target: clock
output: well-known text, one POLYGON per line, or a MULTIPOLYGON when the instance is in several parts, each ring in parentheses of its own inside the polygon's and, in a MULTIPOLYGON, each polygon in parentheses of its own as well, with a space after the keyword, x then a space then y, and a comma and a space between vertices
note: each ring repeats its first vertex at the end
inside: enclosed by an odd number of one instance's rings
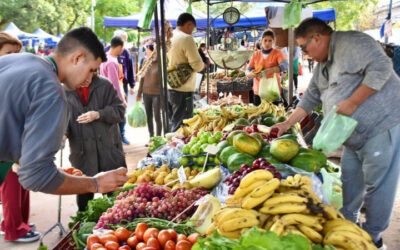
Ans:
POLYGON ((254 38, 257 38, 259 34, 260 33, 256 30, 252 30, 251 32, 251 36, 254 38))
POLYGON ((223 14, 223 18, 224 22, 228 24, 229 25, 233 25, 237 23, 239 21, 240 17, 240 13, 238 9, 234 7, 230 7, 226 9, 223 14))

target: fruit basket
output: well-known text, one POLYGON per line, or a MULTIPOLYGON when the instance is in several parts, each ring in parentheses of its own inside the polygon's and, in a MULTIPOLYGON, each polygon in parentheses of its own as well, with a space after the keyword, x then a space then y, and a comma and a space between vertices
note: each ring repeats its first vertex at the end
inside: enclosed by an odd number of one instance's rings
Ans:
POLYGON ((253 53, 253 51, 251 50, 226 51, 221 50, 209 50, 208 53, 210 57, 217 66, 226 69, 237 69, 241 67, 249 60, 253 53))

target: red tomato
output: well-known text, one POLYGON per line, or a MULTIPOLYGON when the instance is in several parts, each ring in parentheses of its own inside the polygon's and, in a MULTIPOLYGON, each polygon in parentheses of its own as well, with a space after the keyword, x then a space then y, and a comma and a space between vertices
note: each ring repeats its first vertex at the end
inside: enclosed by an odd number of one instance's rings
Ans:
POLYGON ((119 228, 115 231, 115 235, 118 239, 121 243, 122 242, 126 241, 129 237, 130 236, 129 231, 125 228, 121 227, 119 228))
POLYGON ((189 241, 185 240, 181 240, 177 242, 176 246, 176 250, 190 250, 192 246, 192 245, 189 241))
POLYGON ((144 250, 142 249, 146 248, 146 243, 142 242, 141 242, 137 244, 136 249, 137 250, 144 250))
POLYGON ((117 250, 131 250, 131 247, 127 245, 126 245, 119 247, 119 249, 117 250))
POLYGON ((187 239, 188 239, 191 244, 195 244, 197 242, 197 238, 201 236, 200 235, 199 233, 193 233, 189 235, 187 239))
POLYGON ((132 248, 136 247, 138 245, 139 241, 137 237, 138 236, 132 236, 134 237, 129 237, 127 240, 127 244, 132 248))
POLYGON ((143 241, 143 237, 145 232, 147 229, 148 228, 146 223, 141 223, 137 224, 135 231, 135 234, 138 240, 139 241, 143 241))
POLYGON ((164 247, 165 243, 170 240, 172 240, 172 236, 171 235, 168 231, 169 230, 162 230, 158 235, 158 240, 161 246, 164 247))
POLYGON ((181 241, 182 240, 187 240, 187 239, 186 235, 182 234, 178 234, 177 238, 177 242, 181 241))
POLYGON ((177 234, 175 230, 173 229, 168 229, 168 231, 170 234, 172 238, 172 240, 176 242, 177 240, 178 235, 177 234))
POLYGON ((169 240, 169 242, 168 240, 164 246, 164 250, 175 250, 176 246, 175 242, 173 240, 169 240))
POLYGON ((146 247, 141 250, 157 250, 153 247, 146 247))
POLYGON ((107 250, 118 250, 119 246, 120 245, 116 242, 112 241, 107 241, 109 242, 106 242, 105 246, 107 250))
POLYGON ((98 236, 96 235, 90 235, 87 239, 87 245, 90 250, 91 248, 91 246, 95 243, 100 243, 100 240, 98 236))
POLYGON ((101 248, 105 248, 104 247, 102 244, 98 243, 94 243, 93 245, 92 243, 90 250, 97 250, 101 248))
POLYGON ((145 232, 143 237, 144 241, 145 242, 146 242, 152 237, 157 238, 159 233, 159 230, 155 228, 148 228, 145 232))
POLYGON ((115 235, 111 234, 105 234, 100 237, 100 241, 104 246, 108 241, 117 242, 118 242, 118 238, 115 235))
POLYGON ((150 237, 147 242, 146 245, 148 247, 152 247, 156 249, 156 250, 160 250, 161 247, 159 241, 158 242, 157 238, 153 237, 150 237))

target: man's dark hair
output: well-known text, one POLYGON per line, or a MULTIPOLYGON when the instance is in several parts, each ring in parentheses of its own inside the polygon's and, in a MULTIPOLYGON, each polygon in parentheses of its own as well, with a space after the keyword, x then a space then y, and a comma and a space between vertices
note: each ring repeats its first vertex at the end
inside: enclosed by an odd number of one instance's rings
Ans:
POLYGON ((188 22, 192 22, 196 27, 196 22, 194 18, 191 14, 187 13, 183 13, 178 17, 177 22, 177 26, 183 26, 188 22))
POLYGON ((94 32, 89 28, 85 27, 81 27, 77 28, 71 30, 65 34, 58 44, 55 52, 63 55, 67 54, 73 51, 78 47, 82 47, 93 55, 95 59, 100 58, 104 63, 107 59, 103 46, 94 32))
POLYGON ((206 46, 206 44, 205 43, 201 43, 199 47, 200 48, 205 48, 206 46))
POLYGON ((272 37, 273 41, 275 39, 275 35, 273 31, 269 30, 267 30, 263 32, 262 36, 261 40, 262 39, 267 36, 268 36, 272 37))
POLYGON ((114 37, 111 40, 111 45, 110 43, 111 48, 114 48, 119 46, 123 46, 124 44, 124 42, 122 38, 118 36, 114 37))
POLYGON ((333 29, 325 22, 320 19, 316 18, 308 18, 301 22, 301 24, 295 29, 294 34, 296 39, 300 37, 305 38, 306 38, 310 35, 315 33, 323 35, 328 35, 332 33, 333 29))

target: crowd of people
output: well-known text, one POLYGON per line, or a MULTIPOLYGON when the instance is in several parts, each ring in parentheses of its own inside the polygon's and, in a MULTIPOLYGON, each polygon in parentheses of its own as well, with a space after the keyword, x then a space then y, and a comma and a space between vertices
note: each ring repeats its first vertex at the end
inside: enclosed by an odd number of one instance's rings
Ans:
MULTIPOLYGON (((6 241, 30 242, 38 239, 40 235, 29 221, 29 190, 55 194, 77 194, 78 211, 84 210, 94 193, 108 193, 119 189, 127 180, 127 166, 122 144, 130 144, 125 133, 127 97, 134 94, 135 82, 139 82, 136 100, 144 103, 150 137, 161 135, 163 128, 161 114, 161 96, 159 65, 153 40, 145 44, 146 56, 140 63, 140 73, 135 77, 131 54, 125 47, 127 36, 125 32, 117 32, 106 49, 92 30, 83 27, 70 30, 60 41, 53 54, 45 57, 40 57, 27 53, 18 53, 23 45, 18 40, 5 33, 0 33, 0 160, 1 196, 4 216, 1 226, 6 241), (59 171, 54 162, 54 156, 66 139, 69 139, 71 165, 82 171, 84 176, 73 176, 59 171)), ((361 225, 372 237, 377 247, 383 247, 382 232, 388 227, 393 207, 400 170, 400 110, 392 108, 392 104, 400 102, 400 81, 393 69, 393 64, 373 39, 362 33, 354 31, 344 32, 334 31, 324 22, 314 17, 303 21, 295 31, 296 41, 299 47, 295 49, 295 62, 301 58, 301 50, 314 74, 302 99, 288 120, 274 126, 281 134, 300 121, 315 108, 322 104, 325 115, 336 105, 337 113, 352 117, 358 121, 357 129, 345 143, 342 159, 343 205, 342 212, 347 219, 359 223, 359 212, 363 203, 366 209, 366 222, 361 225), (319 62, 313 70, 313 61, 319 62)), ((176 131, 182 124, 183 119, 192 117, 197 72, 204 73, 210 62, 206 55, 205 44, 197 46, 192 34, 196 26, 196 21, 191 14, 183 13, 178 17, 176 28, 166 42, 168 65, 184 66, 184 74, 178 79, 168 79, 168 107, 170 131, 176 131)), ((283 50, 275 48, 275 34, 268 29, 261 36, 259 49, 254 52, 247 66, 246 76, 254 79, 254 105, 261 103, 259 92, 260 78, 253 70, 263 64, 264 75, 279 79, 288 68, 288 58, 283 50)), ((299 69, 295 67, 295 75, 299 75, 299 69)), ((173 30, 167 25, 167 33, 173 30)))

